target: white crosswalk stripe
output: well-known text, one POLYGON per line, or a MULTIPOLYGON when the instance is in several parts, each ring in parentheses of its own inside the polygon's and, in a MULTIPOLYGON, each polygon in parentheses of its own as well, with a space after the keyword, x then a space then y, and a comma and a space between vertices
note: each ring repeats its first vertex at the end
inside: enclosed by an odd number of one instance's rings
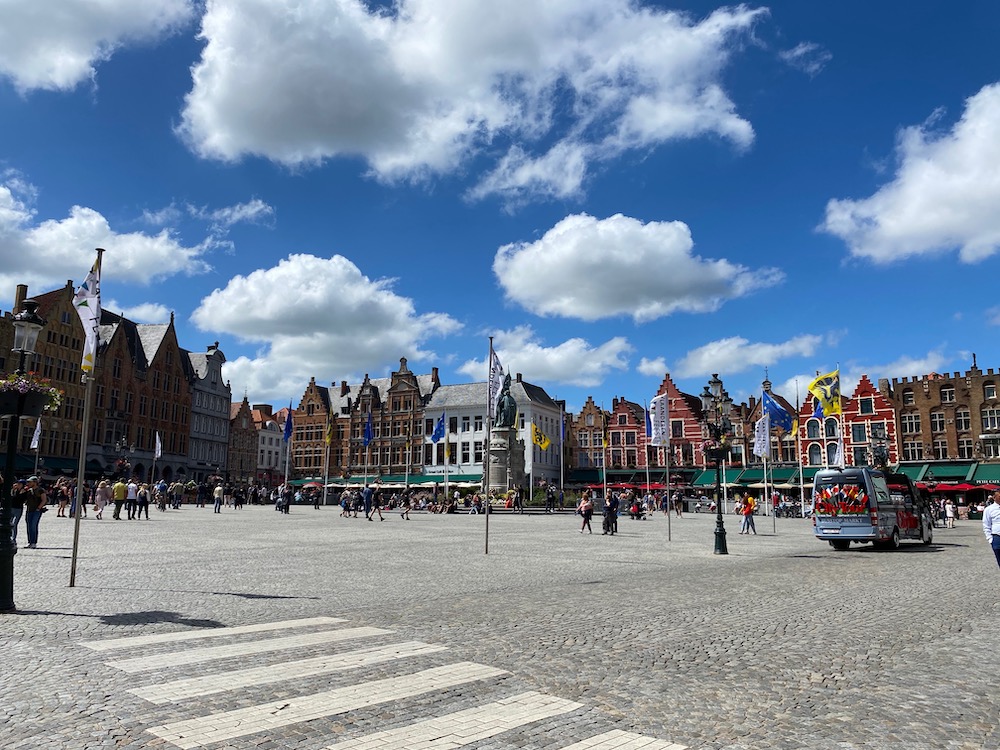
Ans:
MULTIPOLYGON (((418 641, 386 642, 393 631, 371 627, 340 628, 294 634, 296 628, 338 625, 347 621, 329 616, 278 622, 93 641, 81 645, 110 657, 117 650, 177 643, 179 647, 153 655, 108 659, 105 663, 129 674, 300 649, 378 637, 379 642, 333 653, 247 668, 230 669, 130 688, 128 692, 152 704, 192 708, 172 715, 192 716, 155 726, 146 731, 172 745, 187 750, 217 743, 240 748, 239 738, 261 735, 247 741, 255 746, 270 737, 281 738, 281 728, 387 703, 394 703, 467 684, 509 676, 509 671, 471 662, 458 662, 391 677, 383 677, 313 693, 207 715, 190 715, 202 709, 202 702, 186 700, 282 682, 281 695, 288 695, 297 680, 446 652, 447 647, 418 641), (248 638, 218 646, 188 645, 191 640, 223 636, 249 636, 282 630, 282 637, 248 638)), ((584 708, 584 704, 532 691, 473 706, 464 696, 465 707, 433 716, 423 715, 406 724, 334 742, 324 750, 453 750, 537 723, 584 708)), ((570 740, 560 750, 685 750, 684 746, 636 733, 617 730, 570 740)), ((553 749, 557 747, 549 737, 542 744, 553 749)))
POLYGON ((405 748, 409 750, 447 750, 464 746, 528 724, 581 708, 582 704, 530 691, 483 706, 478 706, 438 717, 423 720, 398 728, 374 733, 328 746, 325 750, 371 750, 375 748, 405 748))
POLYGON ((188 631, 145 635, 86 642, 81 645, 95 651, 103 651, 121 648, 132 648, 163 643, 171 643, 196 639, 257 633, 270 631, 313 626, 324 626, 346 622, 344 618, 324 617, 311 618, 232 627, 210 628, 188 631))
POLYGON ((277 701, 193 719, 179 721, 151 728, 149 732, 182 748, 187 749, 270 730, 296 723, 347 712, 383 703, 401 700, 426 693, 445 689, 470 682, 510 674, 503 670, 467 661, 408 674, 335 689, 283 701, 277 701))
POLYGON ((388 634, 392 631, 368 627, 359 627, 276 638, 195 649, 187 652, 174 652, 106 662, 111 666, 132 673, 216 660, 332 643, 352 639, 388 634))
POLYGON ((177 680, 134 689, 128 691, 154 704, 165 704, 184 699, 204 696, 244 687, 254 686, 359 668, 398 659, 444 651, 446 647, 412 641, 400 643, 376 646, 339 654, 327 655, 260 667, 177 680))

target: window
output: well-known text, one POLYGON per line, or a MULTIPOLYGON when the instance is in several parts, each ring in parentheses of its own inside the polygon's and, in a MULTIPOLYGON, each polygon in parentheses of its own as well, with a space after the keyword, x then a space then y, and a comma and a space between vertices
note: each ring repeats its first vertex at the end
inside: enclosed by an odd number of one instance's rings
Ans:
POLYGON ((114 378, 117 379, 121 378, 122 361, 120 357, 115 357, 112 364, 112 373, 114 378))
POLYGON ((449 419, 448 430, 449 434, 458 432, 458 417, 450 417, 449 419))
POLYGON ((637 453, 635 449, 625 450, 625 460, 627 465, 632 466, 636 465, 637 461, 637 453))
POLYGON ((464 465, 470 463, 471 453, 471 448, 470 443, 464 441, 461 445, 461 461, 464 465))
POLYGON ((961 459, 972 459, 974 456, 974 447, 972 439, 967 437, 963 437, 958 440, 958 457, 961 459))
POLYGON ((902 414, 900 418, 901 426, 901 430, 903 434, 920 434, 920 414, 911 412, 902 414))
POLYGON ((482 432, 484 428, 484 420, 482 415, 476 415, 474 419, 474 430, 477 432, 482 432))
POLYGON ((825 425, 825 436, 829 438, 834 438, 839 436, 839 421, 835 418, 831 417, 826 420, 825 425))
POLYGON ((996 384, 984 384, 984 399, 996 399, 996 384))
POLYGON ((618 446, 622 444, 621 433, 615 432, 610 433, 610 442, 612 446, 618 446))
POLYGON ((937 433, 943 432, 945 429, 945 416, 943 412, 935 411, 930 414, 930 427, 932 432, 937 433))
POLYGON ((585 422, 586 426, 594 426, 594 415, 592 414, 587 414, 585 417, 585 422))
POLYGON ((625 440, 625 445, 636 445, 636 433, 631 431, 624 434, 625 440))
POLYGON ((827 461, 828 465, 833 466, 838 465, 837 461, 838 445, 835 443, 828 443, 826 447, 827 461))
POLYGON ((868 460, 868 452, 866 448, 860 447, 854 447, 852 452, 853 454, 853 466, 865 466, 869 465, 868 460))
POLYGON ((940 392, 940 399, 942 403, 953 403, 956 399, 956 393, 954 385, 946 385, 941 387, 940 392))
POLYGON ((470 431, 471 418, 468 416, 463 416, 461 419, 461 431, 464 433, 470 431))
POLYGON ((1000 407, 991 407, 989 408, 983 408, 981 413, 982 419, 982 428, 985 430, 995 430, 1000 429, 1000 407))
POLYGON ((820 445, 816 444, 811 444, 808 450, 808 463, 812 466, 818 466, 822 465, 822 451, 820 445))
POLYGON ((955 420, 956 430, 961 431, 966 431, 971 429, 971 413, 969 409, 965 408, 956 409, 955 416, 955 420))
POLYGON ((873 398, 870 397, 860 398, 859 405, 859 414, 873 414, 874 412, 873 398))
POLYGON ((948 452, 947 439, 943 437, 934 438, 932 449, 933 448, 934 459, 942 460, 948 458, 948 452))
MULTIPOLYGON (((855 423, 851 425, 851 440, 855 443, 863 443, 867 442, 867 425, 864 423, 855 423)), ((856 463, 855 465, 860 465, 856 463)))
POLYGON ((628 424, 627 415, 619 414, 617 417, 617 423, 620 427, 628 424))
POLYGON ((902 404, 905 406, 913 405, 915 402, 915 398, 914 393, 911 389, 907 389, 902 392, 902 404))
POLYGON ((820 436, 820 432, 819 421, 815 419, 811 419, 807 422, 806 429, 806 437, 809 439, 818 439, 820 436))
POLYGON ((478 464, 482 464, 484 455, 484 441, 474 441, 474 462, 478 464))
POLYGON ((902 447, 903 451, 903 461, 918 461, 923 460, 923 444, 918 440, 905 440, 902 447))
POLYGON ((672 438, 682 438, 684 433, 684 422, 681 420, 671 420, 670 426, 672 438))
POLYGON ((578 435, 579 446, 582 448, 586 448, 590 447, 590 439, 591 433, 587 432, 580 432, 578 435))

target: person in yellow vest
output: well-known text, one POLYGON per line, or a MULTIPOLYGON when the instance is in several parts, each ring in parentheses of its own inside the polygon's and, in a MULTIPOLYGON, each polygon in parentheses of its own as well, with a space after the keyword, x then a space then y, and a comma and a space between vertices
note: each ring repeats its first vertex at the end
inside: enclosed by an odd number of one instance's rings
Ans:
POLYGON ((113 520, 120 520, 120 513, 128 492, 128 487, 122 478, 119 478, 112 488, 112 499, 114 503, 113 520))

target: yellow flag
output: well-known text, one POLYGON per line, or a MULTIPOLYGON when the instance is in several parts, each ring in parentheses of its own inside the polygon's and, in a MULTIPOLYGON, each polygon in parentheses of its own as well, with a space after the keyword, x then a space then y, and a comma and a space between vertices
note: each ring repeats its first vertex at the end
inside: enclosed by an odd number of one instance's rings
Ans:
POLYGON ((551 444, 551 440, 541 432, 535 423, 532 423, 532 442, 543 450, 547 450, 551 444))
POLYGON ((841 413, 841 399, 839 373, 839 369, 817 377, 808 386, 808 390, 817 400, 821 406, 824 416, 841 413))

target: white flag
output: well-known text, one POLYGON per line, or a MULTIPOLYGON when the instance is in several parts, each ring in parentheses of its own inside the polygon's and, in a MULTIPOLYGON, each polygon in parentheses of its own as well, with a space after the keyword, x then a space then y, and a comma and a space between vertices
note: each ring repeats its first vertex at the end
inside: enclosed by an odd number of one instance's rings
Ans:
POLYGON ((36 421, 36 425, 30 446, 30 450, 37 450, 39 447, 41 432, 41 420, 40 418, 36 421))
POLYGON ((844 467, 844 445, 843 438, 839 437, 837 442, 834 456, 833 465, 837 467, 844 467))
POLYGON ((654 446, 668 446, 670 441, 669 418, 669 402, 667 394, 661 394, 651 399, 649 407, 649 422, 650 444, 654 446))
POLYGON ((496 416, 496 408, 498 397, 503 386, 504 376, 503 368, 496 352, 491 350, 491 357, 488 387, 488 415, 491 420, 496 416))
POLYGON ((155 437, 154 459, 159 459, 162 454, 162 446, 160 434, 157 430, 155 437))
POLYGON ((765 413, 755 424, 755 428, 753 452, 757 457, 763 457, 769 454, 770 432, 770 426, 769 415, 765 413))
POLYGON ((101 256, 100 252, 89 274, 74 295, 74 306, 78 313, 84 330, 85 338, 81 368, 83 372, 89 373, 93 371, 96 359, 98 342, 98 327, 100 322, 101 310, 100 294, 101 256))

